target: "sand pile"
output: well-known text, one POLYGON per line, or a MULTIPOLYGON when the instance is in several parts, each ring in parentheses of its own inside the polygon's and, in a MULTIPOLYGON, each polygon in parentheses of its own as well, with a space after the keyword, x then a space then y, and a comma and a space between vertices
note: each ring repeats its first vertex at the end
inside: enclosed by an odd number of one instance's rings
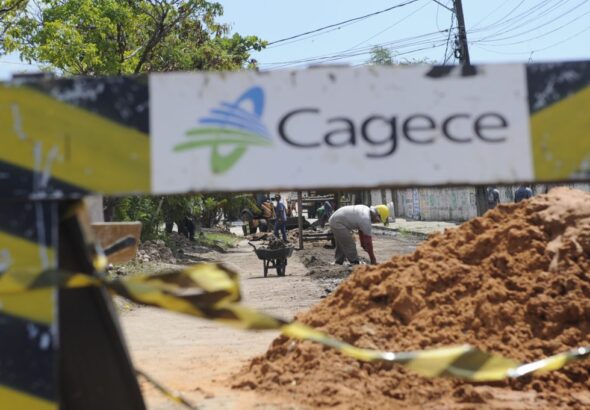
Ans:
MULTIPOLYGON (((414 254, 396 257, 378 266, 358 268, 333 294, 297 319, 357 346, 397 351, 467 343, 522 361, 531 361, 578 346, 590 344, 590 194, 568 189, 558 189, 516 205, 503 205, 455 229, 434 235, 420 246, 414 254)), ((487 408, 590 407, 590 361, 575 362, 559 372, 492 384, 473 384, 454 379, 427 379, 416 375, 398 365, 356 362, 320 345, 278 337, 263 357, 256 358, 235 383, 235 387, 292 395, 294 401, 315 407, 370 408, 474 408, 470 403, 486 404, 487 408)))

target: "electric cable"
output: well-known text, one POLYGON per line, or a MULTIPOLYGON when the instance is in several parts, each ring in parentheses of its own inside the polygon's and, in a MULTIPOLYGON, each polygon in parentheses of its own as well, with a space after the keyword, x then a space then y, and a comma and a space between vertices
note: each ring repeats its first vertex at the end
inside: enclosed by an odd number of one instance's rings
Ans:
POLYGON ((590 30, 590 25, 581 30, 562 40, 556 42, 544 47, 532 50, 513 52, 493 50, 486 47, 482 46, 478 43, 474 43, 474 47, 496 54, 507 55, 520 55, 529 54, 531 55, 537 52, 546 50, 563 44, 574 38, 575 38, 584 33, 590 30))
MULTIPOLYGON (((556 17, 552 18, 550 22, 544 22, 534 27, 518 33, 504 37, 497 37, 491 40, 486 41, 487 37, 481 39, 482 42, 493 43, 511 39, 516 38, 525 34, 535 31, 555 22, 570 14, 580 8, 588 0, 583 0, 575 6, 563 13, 556 17)), ((560 27, 563 27, 568 24, 579 19, 580 18, 576 18, 568 23, 560 27)), ((587 15, 586 13, 581 16, 587 15)), ((501 33, 497 35, 501 35, 501 33)))
POLYGON ((410 0, 403 3, 398 4, 385 9, 343 21, 325 26, 312 30, 270 42, 267 44, 268 46, 284 42, 295 39, 301 37, 316 33, 345 24, 355 22, 361 21, 368 18, 381 14, 385 13, 392 10, 406 6, 420 0, 410 0))
MULTIPOLYGON (((310 63, 315 64, 324 63, 322 64, 338 61, 346 58, 357 57, 370 54, 370 50, 365 51, 340 55, 338 54, 323 57, 322 59, 293 61, 289 63, 276 66, 272 68, 273 70, 298 67, 310 63)), ((426 44, 432 44, 426 47, 421 47, 407 51, 401 52, 396 52, 394 56, 408 55, 420 51, 441 47, 445 44, 445 40, 437 43, 431 40, 427 41, 417 42, 413 46, 418 46, 426 44)))
MULTIPOLYGON (((366 43, 376 37, 396 26, 423 9, 431 3, 425 3, 424 5, 419 8, 415 10, 409 14, 398 20, 386 28, 382 30, 352 47, 344 51, 354 50, 359 46, 366 43)), ((439 31, 441 31, 440 28, 439 31)))
MULTIPOLYGON (((346 51, 319 55, 300 59, 284 61, 279 61, 263 63, 265 65, 289 65, 305 63, 315 63, 336 57, 353 57, 358 55, 367 54, 376 46, 393 48, 395 47, 402 48, 429 43, 440 39, 440 32, 436 31, 436 32, 427 33, 398 40, 374 45, 358 49, 346 51)), ((448 31, 443 29, 442 33, 446 33, 448 31)))
POLYGON ((528 9, 521 13, 496 25, 496 27, 488 26, 482 29, 471 30, 471 32, 481 32, 488 31, 492 29, 496 29, 495 31, 480 38, 479 40, 496 41, 499 36, 505 35, 522 29, 532 24, 537 24, 539 20, 546 16, 561 6, 572 0, 560 0, 551 4, 551 0, 545 0, 535 7, 528 9), (544 9, 547 5, 551 6, 545 10, 544 9))
POLYGON ((454 52, 448 53, 450 41, 451 39, 451 34, 453 30, 455 17, 455 13, 451 13, 451 23, 448 32, 447 40, 445 48, 444 56, 442 65, 445 65, 449 59, 451 55, 454 55, 454 52))

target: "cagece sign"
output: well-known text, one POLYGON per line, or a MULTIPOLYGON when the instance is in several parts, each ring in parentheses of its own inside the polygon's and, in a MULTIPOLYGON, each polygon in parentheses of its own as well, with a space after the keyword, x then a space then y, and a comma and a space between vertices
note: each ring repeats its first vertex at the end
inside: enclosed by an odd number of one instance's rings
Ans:
POLYGON ((152 139, 152 190, 167 193, 184 191, 269 189, 277 187, 365 187, 369 186, 480 183, 533 179, 525 71, 524 65, 479 66, 474 75, 462 76, 459 68, 437 74, 430 66, 342 68, 321 68, 295 72, 269 72, 155 74, 150 77, 150 132, 152 139))

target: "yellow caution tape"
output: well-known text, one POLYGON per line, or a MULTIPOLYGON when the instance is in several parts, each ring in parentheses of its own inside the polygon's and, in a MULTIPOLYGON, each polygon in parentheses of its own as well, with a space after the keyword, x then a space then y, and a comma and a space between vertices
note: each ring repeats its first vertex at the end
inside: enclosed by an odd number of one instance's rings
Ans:
MULTIPOLYGON (((21 280, 16 282, 28 285, 19 290, 14 287, 0 287, 0 296, 52 286, 69 287, 104 286, 113 293, 135 302, 212 320, 243 329, 268 330, 279 330, 285 335, 294 339, 313 341, 333 348, 345 355, 361 361, 385 361, 399 363, 423 376, 429 377, 452 376, 471 381, 495 381, 559 369, 571 362, 590 356, 590 347, 581 347, 537 361, 525 364, 466 345, 405 352, 389 352, 360 348, 338 340, 322 332, 297 322, 288 322, 239 304, 241 298, 237 274, 223 266, 215 264, 201 264, 178 271, 150 276, 134 276, 122 279, 107 280, 82 274, 72 274, 59 271, 44 271, 34 280, 19 275, 21 280)), ((9 272, 5 275, 15 275, 9 272)))

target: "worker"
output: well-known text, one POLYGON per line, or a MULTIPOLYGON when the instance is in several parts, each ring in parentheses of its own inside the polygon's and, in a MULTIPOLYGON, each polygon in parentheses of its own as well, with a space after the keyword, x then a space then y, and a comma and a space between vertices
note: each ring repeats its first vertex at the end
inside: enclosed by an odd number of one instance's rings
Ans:
POLYGON ((486 188, 487 206, 488 209, 492 209, 496 207, 500 202, 500 194, 498 189, 494 186, 490 186, 486 188))
POLYGON ((195 231, 196 229, 195 224, 193 221, 192 216, 185 216, 183 219, 183 228, 184 226, 183 232, 186 237, 192 241, 196 240, 195 239, 195 231))
POLYGON ((533 195, 532 189, 531 189, 529 185, 519 185, 516 190, 515 192, 514 199, 515 197, 514 202, 517 203, 521 201, 532 197, 533 195))
POLYGON ((289 200, 287 204, 287 217, 291 217, 295 216, 296 210, 296 201, 294 200, 289 200))
POLYGON ((251 235, 257 232, 259 224, 259 220, 255 219, 253 214, 250 209, 244 209, 241 213, 241 219, 243 223, 242 228, 244 236, 251 235))
POLYGON ((278 233, 280 229, 280 231, 284 242, 287 242, 286 230, 287 212, 285 204, 281 202, 281 196, 277 193, 274 198, 277 203, 275 210, 276 218, 274 228, 274 236, 278 238, 278 233))
POLYGON ((352 264, 358 264, 359 260, 353 235, 353 230, 358 230, 361 246, 369 255, 371 264, 377 263, 373 248, 372 237, 372 223, 377 223, 381 222, 385 225, 388 225, 389 209, 386 205, 379 205, 370 207, 363 205, 348 205, 340 208, 333 213, 328 222, 334 237, 336 247, 335 252, 335 263, 342 265, 346 259, 352 264))
POLYGON ((332 206, 329 201, 325 201, 323 205, 319 208, 317 210, 318 221, 318 225, 323 229, 325 225, 331 216, 333 212, 333 210, 332 206))
POLYGON ((270 199, 270 197, 266 197, 263 202, 260 206, 262 213, 261 217, 259 218, 260 230, 262 232, 266 232, 270 231, 269 227, 271 222, 270 221, 275 219, 275 212, 274 207, 270 199))

